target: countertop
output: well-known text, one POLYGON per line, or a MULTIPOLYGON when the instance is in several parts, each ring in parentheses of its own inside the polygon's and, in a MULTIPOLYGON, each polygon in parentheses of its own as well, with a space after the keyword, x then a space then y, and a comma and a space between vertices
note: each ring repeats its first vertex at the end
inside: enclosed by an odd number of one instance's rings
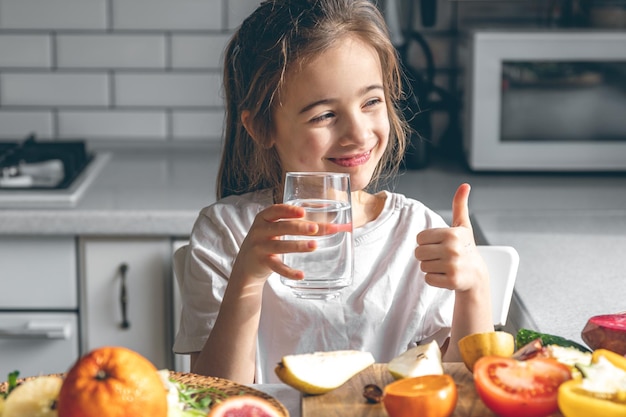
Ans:
MULTIPOLYGON (((626 310, 626 255, 626 173, 476 173, 444 159, 437 159, 424 169, 406 171, 383 186, 419 200, 449 219, 452 199, 457 186, 463 182, 471 183, 470 209, 478 242, 482 244, 511 245, 520 253, 520 264, 510 317, 517 326, 525 326, 580 341, 580 332, 590 315, 626 310)), ((200 209, 215 200, 215 181, 219 160, 219 148, 196 148, 115 151, 100 173, 75 207, 67 209, 51 208, 0 208, 0 235, 46 235, 187 236, 200 209)))

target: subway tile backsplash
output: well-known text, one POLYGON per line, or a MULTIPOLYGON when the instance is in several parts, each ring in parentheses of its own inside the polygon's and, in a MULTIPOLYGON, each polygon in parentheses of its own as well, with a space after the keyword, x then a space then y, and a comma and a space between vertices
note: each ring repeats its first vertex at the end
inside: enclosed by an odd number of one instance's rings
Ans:
MULTIPOLYGON (((221 70, 224 48, 233 31, 258 4, 260 0, 0 0, 0 140, 20 140, 32 132, 41 140, 81 138, 91 142, 124 144, 203 143, 220 141, 224 116, 221 70)), ((464 30, 479 25, 535 24, 551 16, 548 8, 566 2, 496 0, 484 1, 462 0, 437 0, 437 21, 430 27, 422 27, 418 0, 397 0, 402 29, 409 25, 422 34, 430 49, 435 63, 435 84, 456 96, 462 94, 459 88, 463 74, 463 63, 458 54, 460 38, 464 30)), ((435 103, 426 103, 432 114, 435 133, 446 130, 445 123, 452 123, 445 109, 435 103)), ((425 55, 417 43, 411 43, 407 60, 418 72, 425 70, 425 55)), ((391 0, 377 0, 382 5, 391 0)))
POLYGON ((0 0, 0 140, 19 140, 34 132, 40 140, 85 139, 91 142, 112 143, 219 142, 224 115, 221 87, 221 70, 224 48, 235 27, 258 5, 259 0, 0 0))

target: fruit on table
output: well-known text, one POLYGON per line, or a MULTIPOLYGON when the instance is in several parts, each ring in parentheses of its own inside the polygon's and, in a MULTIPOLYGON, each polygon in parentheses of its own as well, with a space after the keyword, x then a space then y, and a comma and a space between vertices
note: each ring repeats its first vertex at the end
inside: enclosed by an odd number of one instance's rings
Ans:
POLYGON ((558 410, 557 396, 558 386, 572 378, 568 367, 551 358, 534 358, 523 361, 495 356, 485 356, 478 360, 474 367, 474 381, 477 392, 483 403, 497 415, 501 417, 546 417, 558 410))
POLYGON ((260 397, 249 395, 231 396, 211 408, 206 417, 283 417, 282 413, 277 410, 270 402, 260 397))
POLYGON ((397 356, 390 361, 387 365, 389 371, 395 379, 435 374, 443 374, 442 358, 441 351, 436 341, 429 342, 431 343, 416 346, 397 356))
POLYGON ((306 394, 322 394, 330 391, 340 386, 353 376, 374 363, 375 361, 371 353, 353 350, 340 350, 342 351, 319 352, 284 356, 275 369, 276 374, 282 382, 306 394))
POLYGON ((558 391, 558 402, 559 408, 565 417, 581 417, 594 416, 611 417, 626 416, 626 358, 616 353, 603 349, 594 350, 591 365, 577 365, 581 371, 584 379, 575 379, 562 384, 558 391))
POLYGON ((166 417, 168 413, 167 390, 156 369, 150 361, 138 353, 123 347, 102 347, 93 350, 77 360, 68 372, 60 390, 57 404, 59 417, 116 417, 137 416, 166 417))
POLYGON ((454 411, 458 398, 458 394, 455 382, 450 375, 444 374, 440 375, 426 375, 417 377, 400 379, 387 385, 384 389, 383 400, 384 407, 390 417, 413 417, 417 416, 440 417, 449 417, 454 411))
POLYGON ((590 318, 583 329, 581 335, 582 340, 593 350, 601 348, 607 349, 622 355, 626 355, 626 312, 595 316, 590 318))
POLYGON ((519 349, 538 338, 542 341, 543 345, 556 345, 566 347, 573 347, 584 352, 589 352, 590 350, 578 343, 568 339, 558 336, 522 328, 517 332, 516 339, 516 348, 519 349))
POLYGON ((7 398, 4 404, 4 410, 0 409, 0 415, 3 417, 56 417, 57 413, 55 403, 63 382, 61 378, 57 376, 42 376, 40 377, 26 380, 15 388, 7 398))
POLYGON ((464 363, 471 373, 477 360, 484 356, 498 356, 509 357, 513 354, 515 347, 515 342, 512 334, 502 331, 488 332, 471 334, 459 340, 458 347, 464 363))

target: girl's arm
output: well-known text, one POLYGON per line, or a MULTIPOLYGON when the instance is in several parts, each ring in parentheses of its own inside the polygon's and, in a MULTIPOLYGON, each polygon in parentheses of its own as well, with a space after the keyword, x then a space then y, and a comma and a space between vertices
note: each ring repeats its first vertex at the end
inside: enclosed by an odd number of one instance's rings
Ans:
POLYGON ((316 233, 318 228, 317 224, 304 221, 280 221, 286 219, 300 219, 304 217, 304 208, 280 204, 269 207, 258 214, 243 243, 234 264, 215 324, 201 352, 191 354, 191 372, 223 378, 244 384, 254 383, 256 356, 256 345, 262 301, 263 286, 272 272, 294 279, 301 279, 303 275, 302 271, 295 270, 283 264, 280 255, 284 253, 297 252, 309 252, 315 249, 315 243, 311 241, 289 241, 281 240, 282 235, 311 235, 316 233))
POLYGON ((462 184, 457 190, 453 200, 452 211, 452 227, 431 229, 420 232, 417 237, 418 246, 415 251, 416 258, 421 261, 421 269, 426 273, 425 278, 429 285, 455 290, 455 299, 450 340, 444 355, 445 361, 461 361, 457 343, 462 337, 474 333, 494 331, 491 307, 491 299, 487 267, 476 246, 469 216, 468 201, 470 190, 469 184, 462 184))

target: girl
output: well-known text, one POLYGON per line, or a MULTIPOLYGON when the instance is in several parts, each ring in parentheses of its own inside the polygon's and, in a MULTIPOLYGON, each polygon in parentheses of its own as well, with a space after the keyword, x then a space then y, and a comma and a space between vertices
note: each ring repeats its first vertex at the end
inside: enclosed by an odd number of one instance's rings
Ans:
POLYGON ((202 210, 194 226, 189 246, 175 255, 183 300, 181 326, 173 350, 191 355, 191 371, 244 383, 277 382, 273 369, 285 354, 351 349, 370 351, 378 362, 386 362, 415 344, 437 340, 447 360, 459 360, 457 340, 470 333, 492 331, 488 273, 475 245, 467 205, 469 185, 461 185, 453 199, 453 228, 419 202, 389 191, 368 192, 387 168, 395 173, 404 153, 407 129, 397 105, 401 98, 401 72, 380 11, 368 0, 265 0, 243 23, 227 47, 224 74, 227 108, 226 133, 218 181, 217 202, 202 210), (283 178, 286 171, 333 171, 351 174, 355 264, 354 283, 333 300, 301 300, 280 282, 280 276, 301 280, 303 273, 280 261, 283 253, 314 251, 316 245, 309 240, 282 241, 284 235, 315 235, 319 225, 303 220, 304 209, 281 204, 283 178))

